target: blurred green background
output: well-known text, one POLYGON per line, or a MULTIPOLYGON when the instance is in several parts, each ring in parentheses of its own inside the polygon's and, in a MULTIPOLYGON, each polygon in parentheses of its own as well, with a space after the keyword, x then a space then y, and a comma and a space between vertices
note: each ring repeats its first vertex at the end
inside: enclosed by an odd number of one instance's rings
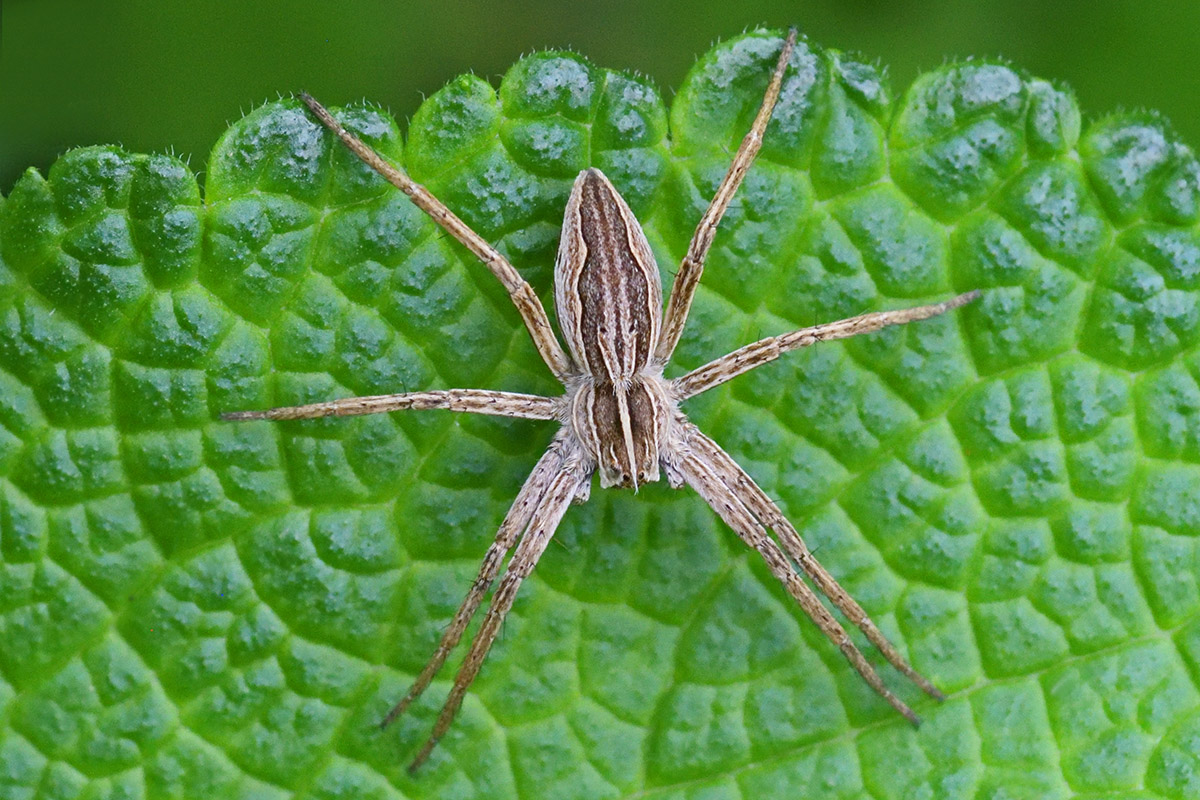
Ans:
POLYGON ((27 165, 45 170, 57 155, 70 146, 117 142, 137 152, 175 151, 201 172, 208 152, 229 121, 267 99, 303 88, 334 105, 364 97, 386 104, 401 120, 451 77, 468 70, 495 79, 522 53, 545 47, 578 49, 600 65, 640 71, 652 77, 667 97, 712 41, 763 23, 779 27, 793 23, 821 45, 860 52, 889 66, 894 88, 905 87, 918 72, 962 56, 1000 56, 1041 77, 1064 81, 1075 88, 1086 115, 1094 117, 1118 108, 1150 107, 1163 111, 1192 146, 1200 145, 1200 3, 1195 0, 934 0, 729 1, 614 0, 602 3, 381 0, 259 0, 255 2, 183 2, 176 0, 3 0, 0 52, 0 191, 6 192, 27 165))

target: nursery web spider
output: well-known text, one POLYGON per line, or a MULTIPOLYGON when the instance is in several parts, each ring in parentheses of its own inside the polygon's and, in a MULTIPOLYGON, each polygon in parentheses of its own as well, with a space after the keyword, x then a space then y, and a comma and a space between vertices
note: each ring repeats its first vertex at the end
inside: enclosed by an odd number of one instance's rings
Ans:
POLYGON ((312 113, 364 162, 377 171, 483 262, 507 289, 545 363, 566 389, 561 396, 549 397, 475 389, 450 389, 342 399, 301 406, 225 414, 227 420, 291 420, 421 409, 435 409, 559 422, 561 427, 519 492, 483 559, 478 575, 425 668, 381 724, 393 722, 426 689, 464 633, 511 551, 515 548, 429 738, 409 768, 419 768, 451 724, 525 578, 531 573, 572 501, 586 501, 594 472, 603 487, 637 487, 665 476, 671 487, 691 486, 747 545, 759 552, 774 575, 859 674, 889 704, 916 725, 918 716, 889 690, 800 572, 901 672, 933 698, 944 696, 913 668, 810 551, 776 504, 719 445, 699 430, 679 408, 684 401, 796 349, 826 340, 844 338, 939 315, 976 299, 975 291, 936 304, 870 313, 774 336, 749 344, 677 378, 666 380, 662 374, 679 340, 717 227, 760 147, 797 37, 793 29, 787 36, 759 110, 691 240, 663 312, 660 274, 644 233, 624 199, 600 170, 591 167, 577 175, 567 203, 555 269, 555 303, 567 349, 561 347, 538 296, 508 261, 439 200, 349 132, 311 96, 300 96, 312 113))

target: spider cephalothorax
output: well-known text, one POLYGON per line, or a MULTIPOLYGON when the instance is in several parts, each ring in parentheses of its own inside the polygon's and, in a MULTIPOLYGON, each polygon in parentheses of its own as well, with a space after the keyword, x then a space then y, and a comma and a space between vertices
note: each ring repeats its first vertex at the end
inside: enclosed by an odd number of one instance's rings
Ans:
POLYGON ((384 726, 402 713, 425 690, 463 634, 510 552, 514 551, 432 732, 409 769, 419 767, 448 728, 477 673, 524 578, 529 575, 571 502, 586 500, 594 473, 603 487, 636 487, 664 476, 673 487, 691 486, 748 545, 761 553, 770 570, 871 687, 914 724, 917 715, 887 687, 801 575, 801 571, 902 673, 939 700, 942 694, 914 670, 831 575, 819 564, 780 509, 720 446, 689 422, 679 406, 683 401, 793 350, 827 339, 843 338, 934 316, 974 300, 974 291, 935 305, 866 314, 756 341, 671 381, 662 376, 681 333, 718 224, 756 154, 779 93, 796 38, 793 30, 785 41, 760 110, 694 235, 676 275, 664 313, 659 273, 643 231, 619 193, 598 169, 583 170, 575 182, 567 204, 555 274, 555 304, 567 347, 564 351, 536 294, 506 259, 438 200, 345 129, 316 100, 302 96, 314 115, 349 147, 483 261, 508 290, 542 358, 567 391, 555 398, 484 390, 456 389, 343 399, 304 406, 228 413, 226 419, 296 419, 430 408, 553 421, 563 425, 516 497, 483 561, 477 577, 430 660, 404 698, 385 716, 384 726))

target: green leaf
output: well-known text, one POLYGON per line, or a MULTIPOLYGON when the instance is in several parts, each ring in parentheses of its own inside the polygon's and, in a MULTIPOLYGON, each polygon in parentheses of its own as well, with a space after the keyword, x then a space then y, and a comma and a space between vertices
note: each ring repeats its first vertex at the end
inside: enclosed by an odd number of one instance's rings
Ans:
MULTIPOLYGON (((916 731, 873 694, 728 529, 689 491, 600 491, 569 516, 521 597, 454 727, 416 780, 403 771, 442 701, 453 663, 413 713, 384 733, 374 725, 424 663, 553 425, 426 412, 287 423, 219 423, 220 412, 351 395, 454 386, 555 392, 503 291, 478 263, 319 129, 294 100, 268 104, 234 125, 215 148, 202 193, 179 161, 101 146, 67 152, 45 178, 30 171, 0 204, 0 798, 313 798, 1198 798, 1200 787, 1200 166, 1156 115, 1123 113, 1084 126, 1070 92, 998 63, 974 61, 937 68, 897 97, 875 66, 802 42, 759 157, 719 234, 673 374, 758 337, 879 307, 904 306, 980 287, 979 303, 928 322, 796 353, 688 404, 687 411, 776 496, 823 562, 950 699, 937 706, 887 669, 884 676, 927 720, 916 731)), ((565 53, 536 53, 513 66, 498 91, 472 75, 456 79, 421 106, 404 143, 394 122, 374 107, 351 108, 342 117, 505 251, 548 301, 561 212, 573 176, 587 164, 604 168, 640 215, 667 279, 761 99, 779 34, 757 31, 719 45, 694 67, 668 113, 654 87, 565 53)))

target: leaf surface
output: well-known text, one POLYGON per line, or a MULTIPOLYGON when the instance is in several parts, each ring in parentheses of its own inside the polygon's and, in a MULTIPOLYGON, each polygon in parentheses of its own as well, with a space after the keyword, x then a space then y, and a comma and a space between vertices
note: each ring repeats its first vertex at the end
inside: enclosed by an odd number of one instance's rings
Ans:
MULTIPOLYGON (((1156 115, 1123 113, 1084 125, 1070 92, 995 62, 946 64, 896 96, 877 67, 804 42, 798 47, 761 155, 721 228, 672 375, 755 338, 872 309, 916 304, 979 287, 984 298, 954 315, 796 353, 688 403, 686 410, 777 498, 818 556, 950 700, 937 706, 883 670, 927 721, 916 731, 875 696, 738 541, 693 494, 655 485, 639 492, 601 491, 572 511, 521 597, 454 727, 416 780, 402 770, 431 725, 456 659, 411 715, 383 734, 374 726, 424 663, 553 425, 425 412, 288 423, 219 423, 220 412, 452 385, 556 393, 500 286, 409 203, 329 139, 293 100, 269 104, 236 123, 215 147, 202 191, 181 162, 99 146, 67 152, 45 177, 30 171, 0 204, 0 798, 921 798, 1200 798, 1200 166, 1156 115)), ((553 256, 570 181, 589 164, 605 169, 644 223, 667 282, 758 104, 781 39, 757 31, 719 45, 696 64, 668 111, 653 86, 566 53, 537 53, 515 64, 498 88, 464 75, 423 103, 404 143, 394 122, 375 108, 349 108, 342 117, 509 255, 549 304, 553 256)))

